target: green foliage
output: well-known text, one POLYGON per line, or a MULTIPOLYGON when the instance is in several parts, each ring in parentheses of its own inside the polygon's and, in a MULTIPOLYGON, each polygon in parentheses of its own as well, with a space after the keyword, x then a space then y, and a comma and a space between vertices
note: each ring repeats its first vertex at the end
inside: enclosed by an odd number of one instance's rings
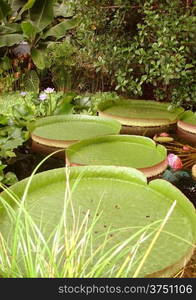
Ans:
POLYGON ((0 182, 9 185, 13 184, 17 180, 16 175, 10 172, 6 172, 6 167, 10 164, 12 159, 16 156, 15 151, 18 147, 23 145, 25 141, 29 140, 29 125, 39 117, 45 117, 43 116, 53 115, 68 114, 73 112, 73 106, 72 102, 76 95, 75 93, 69 93, 65 94, 61 93, 56 93, 54 90, 51 94, 46 94, 45 92, 46 98, 45 100, 40 100, 38 92, 28 92, 20 94, 21 93, 7 93, 0 97, 0 109, 1 113, 0 118, 0 182))
POLYGON ((38 76, 35 70, 32 70, 30 71, 26 74, 24 75, 23 80, 24 90, 30 92, 34 92, 38 93, 39 91, 39 85, 40 81, 38 76))
POLYGON ((184 104, 191 109, 195 104, 196 89, 194 84, 195 80, 195 45, 194 47, 195 33, 194 26, 196 18, 194 14, 194 3, 190 2, 176 0, 172 1, 163 0, 159 1, 150 0, 150 1, 141 0, 131 1, 100 1, 96 3, 90 0, 86 1, 79 0, 75 2, 75 9, 79 16, 83 16, 82 21, 76 33, 76 38, 79 44, 78 53, 82 61, 83 67, 87 66, 94 70, 95 78, 101 73, 102 77, 109 79, 111 87, 120 93, 124 93, 130 96, 138 97, 153 98, 159 100, 169 100, 175 105, 184 104))
POLYGON ((54 14, 53 10, 54 0, 49 0, 51 1, 45 0, 35 0, 33 5, 30 8, 30 18, 38 30, 40 32, 44 30, 53 20, 54 18, 54 14))
POLYGON ((106 103, 107 101, 111 101, 114 103, 119 101, 120 99, 116 92, 107 92, 103 93, 99 92, 94 94, 88 93, 82 94, 75 97, 73 102, 74 104, 74 112, 76 113, 85 114, 96 115, 98 110, 98 106, 102 103, 106 103))
MULTIPOLYGON (((28 77, 32 77, 32 74, 27 74, 33 69, 42 70, 46 68, 47 58, 47 54, 46 50, 49 43, 54 43, 61 38, 64 38, 69 30, 75 28, 78 24, 78 18, 67 19, 64 13, 60 18, 60 9, 64 3, 59 3, 58 1, 38 0, 31 0, 27 1, 9 1, 5 5, 4 1, 0 1, 0 48, 3 48, 2 53, 4 53, 5 57, 9 56, 9 48, 24 42, 28 44, 30 51, 25 59, 29 61, 27 68, 23 66, 22 72, 28 77)), ((21 79, 26 76, 21 76, 20 72, 16 72, 16 78, 21 77, 21 79)), ((9 73, 14 71, 9 69, 9 73)), ((11 84, 8 88, 13 87, 11 84)))
POLYGON ((19 34, 14 34, 10 33, 12 34, 5 34, 1 36, 0 43, 0 47, 4 47, 4 46, 8 47, 12 46, 16 44, 19 44, 23 39, 23 35, 19 34))
MULTIPOLYGON (((47 1, 43 0, 25 1, 1 1, 0 46, 9 46, 22 41, 27 41, 31 49, 30 64, 33 60, 33 66, 28 65, 27 72, 32 68, 43 71, 49 69, 52 74, 51 80, 57 89, 67 91, 74 88, 83 92, 108 91, 115 90, 119 93, 130 97, 171 101, 174 106, 184 105, 188 109, 195 108, 195 97, 196 93, 195 82, 195 5, 194 1, 142 0, 131 1, 127 0, 99 1, 87 0, 47 1)), ((37 72, 40 78, 41 73, 37 72)))
POLYGON ((44 38, 46 38, 50 36, 55 36, 57 40, 58 39, 64 37, 67 30, 69 30, 75 28, 78 22, 78 20, 76 19, 70 19, 72 20, 67 20, 63 21, 55 26, 49 29, 44 36, 44 38))
POLYGON ((60 42, 55 42, 49 43, 47 48, 46 51, 47 54, 46 67, 51 69, 52 75, 52 79, 53 83, 58 90, 66 92, 72 89, 72 77, 74 76, 75 64, 76 66, 77 48, 73 45, 71 44, 69 39, 67 38, 60 42))
POLYGON ((0 5, 0 20, 3 20, 8 14, 9 16, 10 8, 10 7, 8 3, 6 2, 8 1, 2 0, 1 0, 0 5))
POLYGON ((0 182, 4 183, 5 184, 10 185, 16 182, 18 180, 17 179, 14 173, 10 172, 3 172, 6 167, 7 163, 11 158, 15 157, 15 153, 14 151, 17 147, 22 145, 25 140, 27 139, 27 135, 25 131, 22 131, 20 127, 17 126, 17 124, 14 124, 13 120, 8 118, 4 115, 0 115, 0 182))
POLYGON ((26 179, 1 193, 1 240, 4 247, 0 247, 1 264, 0 272, 3 277, 57 277, 61 278, 124 277, 150 277, 155 274, 160 277, 169 277, 179 271, 184 265, 184 261, 190 257, 190 252, 194 247, 196 235, 195 224, 195 209, 184 195, 171 184, 163 180, 153 180, 148 184, 144 175, 135 169, 98 166, 94 167, 62 168, 45 172, 35 175, 35 173, 42 163, 42 161, 36 168, 30 178, 26 179))

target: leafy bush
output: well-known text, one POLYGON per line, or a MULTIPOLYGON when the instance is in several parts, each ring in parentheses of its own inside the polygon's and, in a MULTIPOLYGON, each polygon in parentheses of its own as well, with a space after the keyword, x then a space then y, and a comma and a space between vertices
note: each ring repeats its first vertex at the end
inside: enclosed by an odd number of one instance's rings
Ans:
MULTIPOLYGON (((9 91, 13 86, 13 82, 21 79, 23 88, 28 90, 39 91, 39 80, 37 72, 35 70, 44 70, 47 66, 47 51, 45 51, 49 43, 54 43, 65 35, 67 31, 75 27, 78 22, 78 18, 67 18, 68 11, 65 7, 64 3, 60 3, 53 0, 49 1, 45 0, 23 1, 10 1, 2 0, 0 3, 0 45, 1 55, 4 56, 0 62, 0 75, 3 75, 0 79, 0 90, 5 80, 6 84, 7 84, 3 91, 9 91), (10 71, 12 75, 8 82, 7 75, 10 71), (34 83, 29 85, 29 82, 34 83), (5 64, 5 58, 6 60, 6 67, 5 64)), ((14 84, 16 89, 22 86, 20 85, 14 84)), ((39 71, 39 76, 41 76, 41 72, 39 71)))
POLYGON ((6 1, 1 1, 0 32, 1 39, 0 46, 1 55, 0 68, 0 89, 11 89, 15 82, 15 89, 21 88, 38 92, 40 84, 39 80, 49 75, 49 81, 58 89, 64 91, 75 89, 81 92, 114 91, 130 97, 171 101, 175 105, 183 105, 188 109, 195 109, 195 97, 196 93, 195 82, 195 33, 194 28, 195 18, 195 1, 175 0, 106 0, 96 1, 92 0, 42 1, 6 1), (24 41, 29 44, 28 58, 22 57, 18 60, 11 57, 10 52, 14 45, 24 41), (19 78, 21 78, 23 85, 18 84, 19 78))
POLYGON ((107 90, 109 81, 109 89, 114 89, 129 96, 151 98, 158 100, 167 100, 176 105, 186 104, 187 107, 193 108, 195 104, 196 89, 194 83, 195 79, 195 61, 194 54, 195 50, 194 43, 195 36, 194 25, 196 17, 194 15, 194 5, 193 1, 182 1, 176 0, 172 1, 166 0, 157 1, 153 0, 148 1, 144 0, 130 1, 126 0, 110 1, 103 0, 98 2, 96 1, 75 1, 75 6, 78 16, 83 16, 82 22, 77 30, 75 38, 78 42, 79 55, 83 63, 83 67, 89 70, 94 70, 94 76, 91 81, 94 82, 100 73, 104 81, 102 89, 107 90))
POLYGON ((52 88, 48 88, 39 94, 31 92, 32 93, 21 92, 4 94, 0 99, 0 108, 1 112, 0 117, 0 182, 10 185, 17 181, 15 174, 10 172, 6 172, 6 167, 10 164, 12 159, 16 156, 15 151, 18 147, 23 145, 29 138, 29 134, 28 125, 37 118, 52 115, 72 113, 73 109, 73 105, 72 102, 76 95, 75 93, 69 93, 65 94, 61 93, 56 93, 52 88))

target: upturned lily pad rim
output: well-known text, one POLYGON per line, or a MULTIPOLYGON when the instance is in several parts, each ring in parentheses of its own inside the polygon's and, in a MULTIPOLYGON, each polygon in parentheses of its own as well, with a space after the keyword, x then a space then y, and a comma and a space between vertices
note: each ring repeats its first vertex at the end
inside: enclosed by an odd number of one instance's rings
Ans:
POLYGON ((196 113, 195 113, 191 111, 185 111, 183 115, 181 117, 177 124, 178 127, 183 130, 191 133, 196 134, 196 113))
MULTIPOLYGON (((139 171, 135 169, 123 167, 117 169, 117 168, 111 166, 103 167, 86 166, 82 168, 80 167, 74 167, 70 168, 70 180, 78 180, 78 176, 82 180, 83 177, 88 178, 95 178, 99 180, 103 178, 107 178, 111 180, 118 181, 123 181, 128 183, 133 182, 138 185, 148 186, 157 193, 165 196, 169 199, 171 199, 171 206, 175 199, 178 205, 184 212, 189 219, 191 224, 192 231, 193 243, 195 243, 196 239, 196 225, 195 210, 191 202, 175 187, 170 183, 166 181, 161 179, 157 179, 147 183, 146 177, 139 171)), ((44 190, 45 187, 51 183, 54 183, 60 181, 65 181, 65 168, 60 168, 43 172, 35 175, 31 183, 30 190, 31 191, 42 188, 44 190)), ((185 259, 189 259, 193 251, 193 247, 191 247, 189 251, 185 254, 179 262, 179 260, 175 262, 171 265, 152 274, 149 274, 145 277, 162 277, 166 276, 166 277, 174 275, 183 265, 185 259)), ((29 178, 27 178, 15 184, 9 189, 13 190, 11 191, 20 197, 22 197, 24 191, 29 178)), ((6 192, 2 192, 0 196, 6 198, 8 197, 6 192)), ((0 209, 0 217, 1 215, 5 212, 0 209)))
POLYGON ((111 119, 115 119, 119 121, 123 125, 128 126, 149 127, 160 127, 160 126, 176 124, 180 116, 184 111, 183 107, 173 108, 170 112, 168 109, 170 105, 169 103, 164 103, 156 101, 149 100, 129 99, 120 99, 119 101, 111 100, 106 101, 99 104, 98 107, 98 112, 100 116, 105 117, 110 117, 111 119), (116 114, 112 114, 104 111, 107 109, 113 106, 119 106, 124 105, 128 105, 126 106, 132 105, 137 106, 142 109, 146 106, 150 108, 151 106, 154 110, 155 107, 160 110, 165 110, 169 112, 173 113, 174 117, 170 120, 165 118, 150 118, 152 119, 146 118, 141 118, 138 111, 138 118, 134 118, 124 117, 116 114))
POLYGON ((29 125, 29 129, 31 133, 31 137, 35 142, 48 146, 59 148, 65 148, 79 140, 74 139, 72 140, 65 140, 51 139, 40 136, 34 134, 34 130, 38 127, 43 127, 49 125, 53 123, 59 123, 69 121, 67 122, 76 121, 83 121, 89 123, 93 122, 98 124, 102 123, 111 128, 111 133, 113 134, 117 134, 120 132, 121 128, 121 123, 116 120, 112 120, 108 118, 95 116, 72 114, 68 115, 61 115, 49 116, 37 119, 37 120, 29 125))
MULTIPOLYGON (((88 146, 88 145, 113 142, 127 142, 131 143, 138 144, 138 148, 141 145, 145 145, 145 146, 150 148, 155 149, 160 153, 161 153, 162 159, 160 162, 151 166, 142 168, 136 168, 141 171, 148 177, 152 177, 157 175, 161 173, 166 169, 168 164, 167 159, 167 149, 162 145, 158 144, 150 138, 136 135, 107 135, 109 136, 104 136, 93 138, 83 140, 73 144, 69 146, 66 150, 66 161, 68 165, 75 166, 83 166, 86 164, 79 163, 73 159, 72 160, 72 155, 79 152, 82 148, 88 146)), ((123 166, 115 166, 118 167, 125 167, 123 166)), ((111 165, 113 165, 112 162, 111 165)))

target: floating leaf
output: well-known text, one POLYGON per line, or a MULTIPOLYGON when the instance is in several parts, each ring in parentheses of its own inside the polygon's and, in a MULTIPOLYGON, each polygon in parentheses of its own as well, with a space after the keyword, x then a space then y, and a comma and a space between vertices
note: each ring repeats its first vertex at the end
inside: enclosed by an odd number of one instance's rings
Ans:
MULTIPOLYGON (((189 111, 185 111, 184 114, 183 114, 178 122, 178 128, 191 133, 196 134, 196 112, 189 111)), ((196 140, 196 137, 195 138, 196 140)))
POLYGON ((50 146, 59 147, 65 147, 69 144, 79 140, 102 135, 115 134, 119 133, 121 126, 117 121, 92 116, 76 115, 62 115, 56 116, 46 117, 38 120, 32 125, 31 134, 33 140, 39 143, 50 146))
MULTIPOLYGON (((33 178, 25 200, 25 209, 38 227, 42 226, 41 232, 46 241, 59 223, 63 212, 66 206, 66 227, 67 233, 72 234, 72 228, 75 228, 74 224, 73 211, 77 219, 77 224, 81 224, 84 219, 84 215, 89 214, 88 224, 90 229, 94 217, 98 215, 96 223, 93 228, 91 241, 85 245, 86 249, 84 260, 92 255, 92 249, 97 249, 104 243, 103 256, 110 250, 121 245, 121 255, 117 261, 115 256, 102 270, 100 277, 107 277, 109 270, 111 278, 116 272, 120 268, 127 258, 131 256, 136 246, 138 246, 134 254, 134 258, 127 275, 131 279, 147 250, 151 244, 156 233, 175 200, 176 204, 164 228, 160 233, 157 240, 152 249, 140 272, 139 277, 171 277, 182 268, 193 252, 196 235, 196 228, 195 209, 188 199, 176 188, 165 180, 153 180, 148 185, 144 175, 140 172, 131 168, 91 166, 92 167, 73 167, 69 170, 70 175, 66 177, 64 168, 56 169, 37 174, 33 178), (64 199, 66 185, 71 191, 71 199, 66 203, 64 199)), ((1 233, 9 244, 9 249, 13 247, 10 234, 14 234, 15 224, 6 212, 6 208, 1 204, 1 222, 0 227, 1 233)), ((18 206, 12 199, 10 195, 16 195, 21 200, 29 179, 28 178, 13 185, 10 189, 13 193, 2 192, 1 197, 11 204, 13 211, 19 211, 18 206)), ((15 258, 25 277, 27 271, 25 267, 26 258, 18 251, 15 258)), ((81 225, 80 230, 81 237, 85 236, 85 229, 81 225)), ((96 264, 98 259, 96 255, 92 257, 92 265, 96 264)), ((62 268, 57 257, 57 267, 62 268)), ((31 240, 33 244, 36 237, 32 235, 31 240)), ((20 216, 23 218, 23 209, 20 216)))
POLYGON ((100 103, 98 106, 99 113, 101 116, 105 116, 119 120, 123 125, 134 126, 141 126, 145 127, 154 126, 160 126, 172 124, 176 123, 180 115, 183 113, 184 109, 180 108, 173 109, 172 111, 168 111, 168 103, 162 103, 154 101, 144 100, 124 100, 122 99, 115 103, 111 100, 104 103, 100 103))
POLYGON ((92 138, 87 140, 84 140, 69 146, 66 152, 67 156, 67 159, 71 165, 112 165, 119 166, 132 167, 141 170, 147 177, 151 177, 157 175, 163 171, 167 168, 167 152, 166 148, 161 145, 158 145, 150 139, 145 137, 129 135, 118 135, 114 136, 108 136, 92 138))

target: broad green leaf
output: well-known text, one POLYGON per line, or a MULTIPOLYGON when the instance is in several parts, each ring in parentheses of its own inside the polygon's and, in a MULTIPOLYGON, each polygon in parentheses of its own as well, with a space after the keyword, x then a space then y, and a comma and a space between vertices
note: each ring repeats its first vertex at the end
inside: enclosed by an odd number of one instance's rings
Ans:
POLYGON ((47 0, 36 0, 33 6, 30 11, 30 17, 31 19, 39 30, 40 31, 41 31, 45 28, 52 22, 54 18, 53 7, 53 0, 49 1, 47 0))
POLYGON ((12 23, 14 24, 10 24, 0 25, 0 35, 4 34, 8 34, 15 33, 21 31, 21 26, 18 24, 12 23))
POLYGON ((37 74, 37 73, 33 70, 29 72, 25 75, 24 80, 25 91, 35 92, 38 93, 39 91, 39 78, 37 74))
POLYGON ((42 144, 57 145, 66 145, 67 141, 80 140, 92 137, 103 135, 111 134, 115 134, 119 133, 121 126, 117 121, 92 116, 78 115, 64 115, 58 116, 47 117, 40 119, 34 123, 34 128, 30 131, 32 131, 32 138, 38 138, 42 144))
POLYGON ((71 103, 74 98, 76 97, 76 93, 71 92, 71 93, 64 94, 59 100, 57 104, 56 108, 53 113, 55 115, 70 114, 74 113, 73 112, 74 105, 71 103))
POLYGON ((35 26, 31 21, 24 21, 23 23, 22 21, 21 27, 25 36, 31 39, 33 39, 38 31, 38 30, 35 26))
POLYGON ((39 69, 43 70, 45 67, 45 54, 43 50, 39 50, 34 48, 31 51, 31 56, 34 63, 37 67, 39 69))
POLYGON ((58 107, 54 110, 53 115, 60 115, 73 114, 74 105, 69 103, 65 103, 64 105, 63 103, 61 107, 58 107))
POLYGON ((57 38, 60 38, 66 35, 66 31, 76 27, 78 24, 78 19, 70 19, 72 20, 67 20, 63 21, 55 26, 51 28, 45 33, 44 38, 47 38, 49 36, 53 36, 57 38))
POLYGON ((9 34, 5 35, 2 35, 0 38, 0 47, 5 47, 3 46, 9 47, 19 43, 24 40, 24 39, 23 35, 19 34, 9 34))
POLYGON ((120 121, 123 125, 138 126, 143 126, 145 127, 167 125, 171 124, 176 123, 181 114, 185 111, 182 107, 176 108, 171 111, 168 110, 168 103, 163 103, 154 101, 144 100, 128 100, 120 99, 119 101, 113 102, 112 100, 101 103, 97 106, 100 114, 101 115, 114 118, 120 121))

